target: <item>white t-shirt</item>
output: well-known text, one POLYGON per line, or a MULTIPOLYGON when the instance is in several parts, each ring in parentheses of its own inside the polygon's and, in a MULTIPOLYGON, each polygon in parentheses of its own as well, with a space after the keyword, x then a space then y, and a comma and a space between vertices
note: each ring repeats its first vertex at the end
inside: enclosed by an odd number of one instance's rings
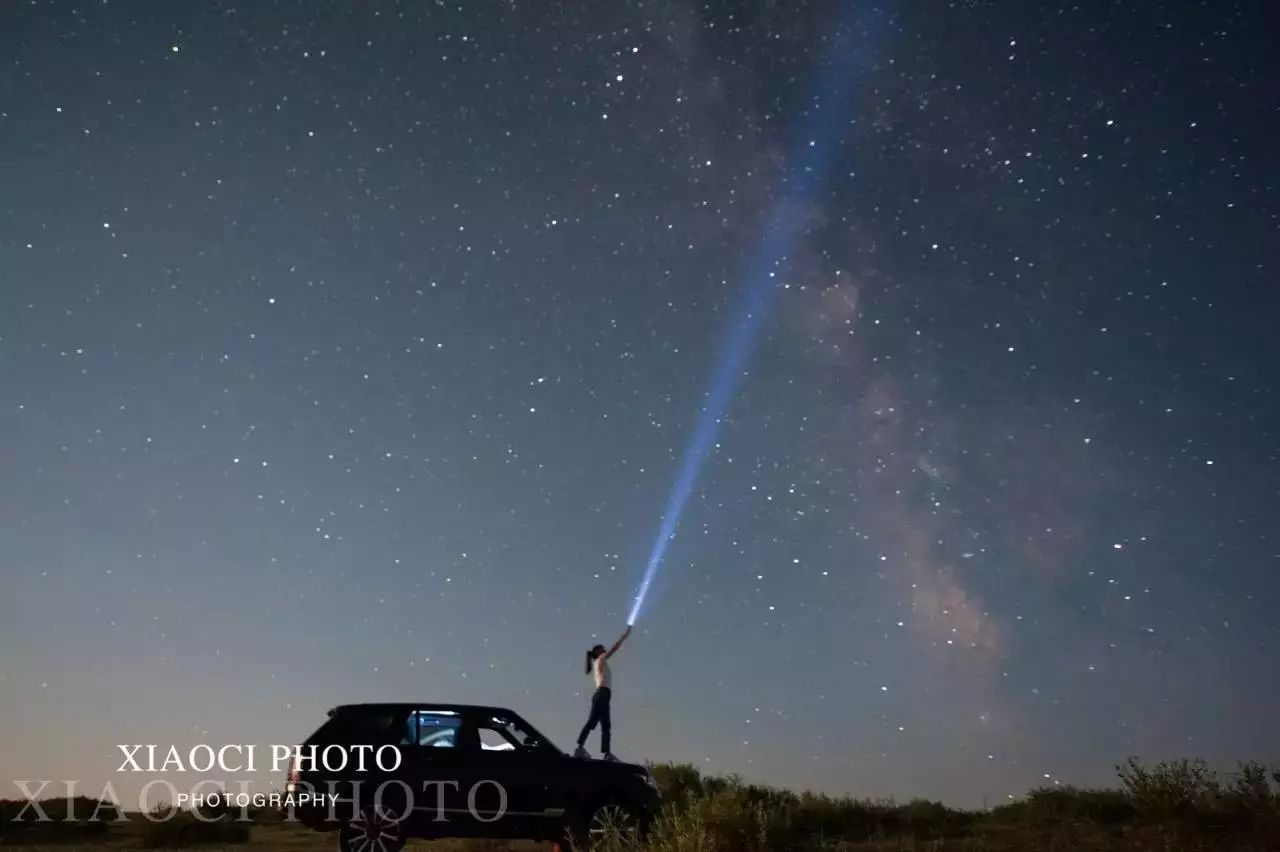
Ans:
POLYGON ((604 654, 602 654, 593 661, 593 671, 594 681, 597 688, 611 688, 611 672, 604 654))

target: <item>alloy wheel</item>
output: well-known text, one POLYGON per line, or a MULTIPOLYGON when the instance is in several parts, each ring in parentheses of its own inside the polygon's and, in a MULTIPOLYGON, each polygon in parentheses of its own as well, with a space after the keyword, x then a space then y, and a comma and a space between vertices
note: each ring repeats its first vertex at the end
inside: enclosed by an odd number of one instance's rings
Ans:
POLYGON ((367 808, 360 811, 342 830, 341 845, 343 852, 399 852, 406 843, 401 823, 379 808, 367 808))
POLYGON ((599 846, 602 841, 616 839, 633 844, 638 838, 638 823, 628 809, 616 803, 608 803, 596 809, 587 826, 588 843, 594 847, 599 846))

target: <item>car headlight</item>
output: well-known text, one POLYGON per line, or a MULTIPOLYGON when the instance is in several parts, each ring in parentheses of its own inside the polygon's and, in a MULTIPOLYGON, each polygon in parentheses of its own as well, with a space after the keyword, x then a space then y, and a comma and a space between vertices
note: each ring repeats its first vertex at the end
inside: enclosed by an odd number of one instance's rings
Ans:
POLYGON ((656 779, 650 771, 646 770, 639 774, 640 779, 655 792, 658 792, 658 785, 656 779))

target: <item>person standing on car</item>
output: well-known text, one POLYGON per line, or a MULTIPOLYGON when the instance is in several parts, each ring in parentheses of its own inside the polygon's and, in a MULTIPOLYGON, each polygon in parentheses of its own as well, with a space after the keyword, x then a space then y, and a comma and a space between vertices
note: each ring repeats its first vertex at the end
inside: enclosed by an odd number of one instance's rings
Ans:
POLYGON ((624 632, 608 651, 603 645, 597 644, 586 652, 586 673, 594 678, 595 690, 592 696, 589 717, 579 735, 574 756, 580 758, 589 758, 590 754, 585 747, 588 736, 598 723, 601 729, 601 747, 604 760, 615 761, 619 760, 611 751, 611 724, 610 711, 611 689, 611 672, 607 660, 617 652, 632 630, 629 624, 624 632))

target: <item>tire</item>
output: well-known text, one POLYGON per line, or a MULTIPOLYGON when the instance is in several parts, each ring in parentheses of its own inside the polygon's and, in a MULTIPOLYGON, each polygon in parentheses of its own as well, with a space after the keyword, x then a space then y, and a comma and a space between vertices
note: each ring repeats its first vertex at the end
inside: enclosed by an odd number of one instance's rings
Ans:
POLYGON ((339 830, 338 843, 341 852, 400 852, 406 843, 405 828, 403 822, 393 819, 382 810, 370 806, 362 810, 349 822, 339 830))
POLYGON ((586 810, 567 831, 566 844, 575 852, 586 852, 603 847, 614 849, 638 849, 642 836, 642 825, 635 812, 624 803, 617 800, 608 800, 586 810))

